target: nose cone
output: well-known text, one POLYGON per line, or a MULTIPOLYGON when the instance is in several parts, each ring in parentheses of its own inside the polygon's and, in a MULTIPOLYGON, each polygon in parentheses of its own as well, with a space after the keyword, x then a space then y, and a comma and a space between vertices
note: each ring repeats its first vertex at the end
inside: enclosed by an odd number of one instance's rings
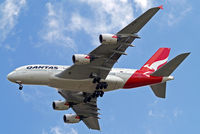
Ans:
POLYGON ((12 82, 16 82, 14 76, 14 72, 12 72, 7 75, 7 79, 12 82))

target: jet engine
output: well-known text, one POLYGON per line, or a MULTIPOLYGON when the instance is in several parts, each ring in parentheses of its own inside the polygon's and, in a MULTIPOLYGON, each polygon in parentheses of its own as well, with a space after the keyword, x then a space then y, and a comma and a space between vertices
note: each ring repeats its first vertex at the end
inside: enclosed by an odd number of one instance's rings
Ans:
POLYGON ((81 119, 79 118, 81 117, 75 114, 65 114, 63 117, 64 122, 67 123, 76 123, 80 122, 81 119))
POLYGON ((72 56, 73 63, 78 65, 85 64, 89 64, 91 61, 91 57, 88 55, 80 54, 76 54, 72 56))
POLYGON ((100 33, 99 38, 100 43, 105 44, 116 44, 118 40, 118 39, 117 35, 111 34, 101 34, 100 33))
POLYGON ((68 102, 64 101, 54 101, 52 104, 53 109, 56 110, 68 110, 70 107, 68 102))

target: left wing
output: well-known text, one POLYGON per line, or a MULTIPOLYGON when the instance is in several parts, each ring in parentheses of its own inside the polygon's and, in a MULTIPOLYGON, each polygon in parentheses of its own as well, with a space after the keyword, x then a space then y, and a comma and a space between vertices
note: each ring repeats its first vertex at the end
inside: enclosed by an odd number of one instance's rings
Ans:
MULTIPOLYGON (((94 57, 89 64, 77 65, 75 64, 65 70, 56 76, 63 78, 68 79, 87 79, 94 75, 100 77, 101 79, 105 79, 113 66, 118 60, 119 59, 121 55, 126 55, 125 51, 129 46, 133 46, 130 44, 135 40, 133 39, 138 38, 137 33, 162 7, 155 7, 150 9, 143 14, 132 22, 117 33, 116 35, 112 36, 112 38, 117 38, 117 43, 111 44, 103 44, 103 43, 87 55, 90 57, 94 57)), ((99 37, 101 38, 100 40, 103 38, 99 37)))
POLYGON ((71 104, 71 108, 74 110, 77 115, 81 117, 81 119, 86 125, 89 129, 101 130, 100 129, 100 128, 98 120, 99 119, 98 114, 99 116, 98 110, 101 110, 97 108, 97 103, 96 105, 97 98, 92 98, 90 102, 84 103, 83 101, 84 97, 82 92, 73 92, 60 89, 59 88, 59 93, 66 99, 69 104, 71 104))

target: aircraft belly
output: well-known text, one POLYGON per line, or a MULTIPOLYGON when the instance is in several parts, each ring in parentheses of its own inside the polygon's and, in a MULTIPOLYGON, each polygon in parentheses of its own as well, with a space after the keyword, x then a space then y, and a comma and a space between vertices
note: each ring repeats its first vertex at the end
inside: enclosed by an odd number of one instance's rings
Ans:
MULTIPOLYGON (((65 79, 54 77, 52 78, 51 78, 48 85, 51 87, 63 89, 65 90, 76 91, 90 92, 92 93, 96 90, 96 86, 97 84, 92 83, 92 79, 77 80, 69 79, 65 79)), ((117 89, 122 88, 124 84, 124 81, 120 78, 116 76, 109 75, 106 79, 107 80, 101 80, 101 82, 107 82, 108 84, 108 88, 106 89, 102 89, 105 91, 109 91, 117 89)))
POLYGON ((84 80, 77 80, 69 79, 65 79, 54 77, 55 78, 51 78, 48 85, 51 87, 63 89, 73 91, 90 91, 91 89, 95 89, 95 85, 92 82, 92 81, 88 79, 84 80))

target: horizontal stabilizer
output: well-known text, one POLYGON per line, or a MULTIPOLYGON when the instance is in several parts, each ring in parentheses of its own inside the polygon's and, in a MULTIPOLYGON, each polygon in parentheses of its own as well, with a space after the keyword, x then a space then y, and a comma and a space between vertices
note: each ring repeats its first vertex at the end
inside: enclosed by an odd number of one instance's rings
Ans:
POLYGON ((166 94, 166 82, 162 83, 161 83, 153 85, 150 86, 155 95, 160 98, 165 98, 166 94))
POLYGON ((190 53, 184 53, 182 54, 181 54, 177 56, 171 60, 166 64, 164 65, 156 71, 151 74, 151 76, 168 76, 180 65, 183 61, 190 53))

